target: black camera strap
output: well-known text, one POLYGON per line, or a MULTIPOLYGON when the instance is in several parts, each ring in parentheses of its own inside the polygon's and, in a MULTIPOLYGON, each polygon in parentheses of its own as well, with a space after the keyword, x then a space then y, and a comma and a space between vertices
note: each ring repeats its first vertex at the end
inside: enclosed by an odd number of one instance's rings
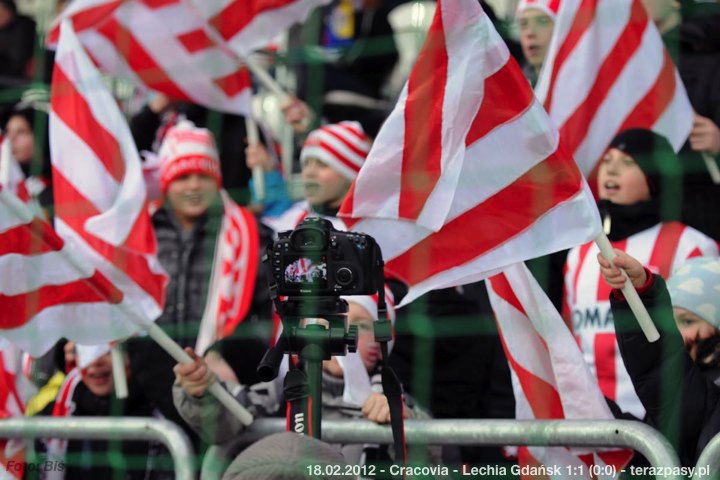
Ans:
POLYGON ((287 404, 286 415, 286 430, 307 435, 312 436, 312 399, 309 392, 309 386, 307 381, 307 377, 303 371, 297 368, 292 368, 286 375, 284 381, 284 392, 287 404))
MULTIPOLYGON (((378 276, 378 319, 374 324, 375 340, 380 343, 382 355, 381 368, 381 377, 383 392, 388 401, 396 462, 404 466, 407 465, 407 454, 403 415, 404 407, 403 391, 402 384, 392 368, 388 365, 389 353, 388 342, 392 341, 392 324, 388 316, 385 297, 384 278, 384 268, 379 268, 378 276)), ((385 266, 381 259, 382 266, 385 266)))

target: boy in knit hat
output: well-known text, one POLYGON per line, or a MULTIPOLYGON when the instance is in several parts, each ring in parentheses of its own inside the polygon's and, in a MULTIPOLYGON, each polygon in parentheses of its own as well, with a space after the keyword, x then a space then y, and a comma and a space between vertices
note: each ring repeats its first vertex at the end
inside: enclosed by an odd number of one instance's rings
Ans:
POLYGON ((520 41, 523 54, 527 63, 523 69, 526 76, 533 86, 536 82, 540 71, 545 60, 552 36, 559 7, 560 0, 521 0, 517 6, 516 17, 520 33, 520 41))
MULTIPOLYGON (((304 218, 314 215, 329 217, 334 221, 336 228, 342 228, 341 222, 334 218, 353 181, 363 164, 370 150, 371 141, 364 132, 359 122, 345 121, 335 124, 326 125, 311 132, 306 139, 300 154, 305 200, 297 203, 279 217, 262 219, 266 224, 276 231, 293 230, 304 218)), ((262 160, 267 154, 263 147, 259 146, 248 152, 249 162, 258 162, 264 165, 268 163, 262 160)))
MULTIPOLYGON (((651 271, 667 278, 690 258, 701 256, 717 257, 718 250, 716 242, 694 229, 678 222, 662 222, 660 199, 669 189, 663 173, 668 163, 676 160, 674 152, 665 138, 645 129, 632 129, 621 132, 614 138, 600 164, 597 188, 601 199, 598 205, 603 221, 604 230, 614 248, 619 249, 636 258, 651 271)), ((563 315, 571 325, 587 364, 595 372, 603 394, 618 405, 621 410, 638 418, 645 417, 645 410, 622 363, 617 347, 613 317, 609 300, 610 289, 602 279, 600 268, 596 259, 598 247, 592 242, 570 249, 565 266, 563 315)))
MULTIPOLYGON (((166 201, 152 216, 158 247, 158 259, 169 275, 164 312, 155 322, 183 347, 195 347, 202 353, 218 338, 231 334, 234 327, 241 321, 270 320, 271 311, 264 270, 259 267, 260 252, 271 237, 271 232, 258 224, 250 213, 235 204, 221 188, 220 164, 214 138, 209 130, 195 127, 191 122, 183 121, 168 131, 159 150, 160 188, 166 201), (221 311, 223 305, 231 306, 231 310, 221 311), (233 228, 240 223, 242 228, 233 228), (215 328, 206 329, 208 324, 215 328)), ((155 343, 144 338, 136 338, 127 343, 133 375, 152 405, 167 418, 187 428, 173 405, 171 391, 174 378, 172 372, 175 361, 155 343)))
POLYGON ((720 308, 720 262, 717 258, 699 257, 688 260, 665 282, 661 276, 652 273, 637 259, 616 248, 617 256, 612 265, 598 255, 601 272, 608 285, 613 288, 610 298, 614 315, 619 350, 634 387, 647 412, 646 421, 669 439, 678 453, 682 466, 696 465, 698 455, 720 430, 720 391, 718 387, 718 314, 720 308), (627 278, 634 284, 660 333, 660 339, 652 343, 647 341, 619 288, 627 278))

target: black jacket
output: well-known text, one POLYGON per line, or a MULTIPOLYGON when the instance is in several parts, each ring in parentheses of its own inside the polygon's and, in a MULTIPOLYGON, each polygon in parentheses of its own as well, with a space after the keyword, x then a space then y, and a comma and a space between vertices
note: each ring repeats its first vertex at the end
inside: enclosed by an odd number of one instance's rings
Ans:
MULTIPOLYGON (((212 206, 208 213, 189 234, 184 234, 170 211, 163 207, 152 217, 157 239, 159 261, 170 276, 170 282, 167 288, 164 311, 156 322, 167 334, 181 345, 194 347, 205 306, 212 265, 215 244, 222 216, 222 205, 212 206)), ((148 401, 168 419, 177 423, 190 432, 174 407, 171 392, 174 377, 173 368, 177 362, 157 344, 148 337, 130 339, 126 344, 134 377, 148 401)), ((253 299, 247 316, 242 324, 259 323, 271 323, 271 307, 264 266, 259 264, 253 299)), ((258 222, 260 241, 259 256, 264 253, 267 243, 271 241, 271 231, 258 222)))
POLYGON ((695 466, 697 457, 716 433, 720 432, 720 389, 702 373, 686 352, 682 338, 674 322, 670 297, 663 278, 654 274, 652 286, 641 297, 661 335, 659 340, 653 343, 647 341, 626 302, 618 299, 611 293, 611 304, 614 315, 618 346, 624 363, 639 397, 647 412, 646 421, 666 436, 674 446, 684 466, 695 466))

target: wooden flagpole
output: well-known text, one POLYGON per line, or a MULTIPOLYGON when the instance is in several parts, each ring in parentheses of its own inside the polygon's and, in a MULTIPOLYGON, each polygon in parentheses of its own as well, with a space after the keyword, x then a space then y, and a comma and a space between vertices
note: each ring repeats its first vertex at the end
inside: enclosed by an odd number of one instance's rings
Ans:
MULTIPOLYGON (((647 310, 641 300, 635 288, 623 270, 621 270, 626 277, 625 286, 622 288, 622 292, 648 341, 652 343, 658 340, 660 336, 647 310)), ((608 238, 605 233, 601 232, 595 239, 595 242, 598 246, 603 257, 612 263, 616 254, 608 238)))

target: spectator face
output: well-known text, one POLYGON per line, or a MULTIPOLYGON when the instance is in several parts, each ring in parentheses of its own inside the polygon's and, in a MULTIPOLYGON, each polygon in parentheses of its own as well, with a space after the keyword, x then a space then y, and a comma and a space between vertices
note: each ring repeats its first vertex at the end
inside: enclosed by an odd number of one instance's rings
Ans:
POLYGON ((326 205, 330 207, 336 208, 340 206, 350 186, 351 182, 346 178, 326 164, 316 158, 310 157, 305 160, 302 169, 302 176, 304 184, 305 197, 311 206, 317 206, 326 205))
POLYGON ((81 371, 82 381, 93 394, 101 397, 111 395, 113 386, 112 367, 111 355, 109 352, 94 361, 81 371))
POLYGON ((354 303, 349 303, 348 314, 348 324, 358 326, 358 345, 357 350, 367 370, 372 371, 376 366, 381 357, 381 353, 380 344, 374 340, 374 330, 373 328, 374 322, 369 312, 363 307, 354 303))
POLYGON ((179 177, 168 184, 166 195, 171 208, 183 227, 191 227, 203 215, 207 212, 218 191, 215 179, 207 175, 194 173, 179 177))
POLYGON ((620 205, 630 205, 642 201, 650 199, 650 193, 645 175, 634 159, 617 148, 611 148, 606 153, 601 163, 598 175, 598 189, 600 198, 608 200, 620 205))
POLYGON ((34 149, 34 136, 32 127, 22 115, 14 115, 8 121, 6 127, 7 138, 11 143, 13 155, 20 164, 26 164, 30 163, 33 157, 34 149))
POLYGON ((524 57, 534 70, 539 71, 546 57, 554 27, 554 23, 551 17, 540 10, 533 8, 527 8, 519 16, 520 41, 524 57))
POLYGON ((71 341, 68 341, 63 348, 65 364, 65 373, 69 373, 77 364, 77 356, 75 350, 75 342, 71 341))
POLYGON ((676 324, 683 338, 685 345, 689 352, 694 361, 697 353, 695 347, 698 341, 707 339, 718 333, 715 327, 706 321, 686 309, 674 306, 673 311, 676 324))

